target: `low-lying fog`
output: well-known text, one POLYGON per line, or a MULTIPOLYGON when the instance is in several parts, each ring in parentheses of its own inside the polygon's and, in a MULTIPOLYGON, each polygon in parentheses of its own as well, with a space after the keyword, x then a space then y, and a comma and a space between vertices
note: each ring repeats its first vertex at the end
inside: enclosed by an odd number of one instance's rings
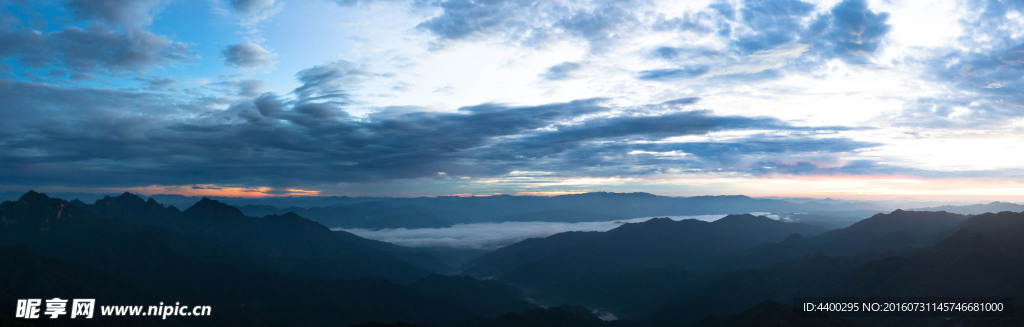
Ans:
MULTIPOLYGON (((631 219, 610 221, 569 223, 565 222, 510 222, 459 224, 444 228, 430 228, 408 229, 404 228, 372 230, 366 229, 353 229, 333 228, 333 230, 343 230, 366 238, 383 241, 406 247, 436 247, 486 249, 493 249, 508 245, 529 238, 545 237, 558 233, 570 231, 607 231, 627 223, 643 222, 655 217, 644 217, 631 219)), ((678 216, 667 216, 673 220, 694 219, 705 221, 713 221, 725 216, 723 213, 718 215, 678 216)))

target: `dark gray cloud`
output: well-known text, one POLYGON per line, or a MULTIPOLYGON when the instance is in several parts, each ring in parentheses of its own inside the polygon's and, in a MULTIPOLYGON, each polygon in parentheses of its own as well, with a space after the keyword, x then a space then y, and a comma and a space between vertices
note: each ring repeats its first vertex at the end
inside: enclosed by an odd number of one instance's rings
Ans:
MULTIPOLYGON (((489 156, 498 156, 504 160, 529 162, 531 169, 555 172, 562 176, 640 176, 658 173, 687 172, 737 172, 758 175, 822 175, 861 174, 891 175, 914 171, 888 165, 889 170, 882 174, 879 169, 870 171, 840 170, 847 165, 842 162, 841 156, 880 145, 880 144, 833 137, 819 137, 813 134, 778 136, 762 135, 719 142, 637 143, 604 140, 579 142, 555 151, 548 151, 539 157, 522 157, 546 151, 521 152, 528 144, 516 146, 502 153, 485 153, 489 156), (513 156, 516 150, 520 151, 519 156, 513 156), (509 154, 504 158, 501 154, 509 154)), ((698 129, 691 131, 697 136, 702 132, 698 129)))
POLYGON ((682 98, 671 100, 666 101, 662 103, 662 105, 673 106, 683 106, 692 104, 697 103, 700 99, 701 98, 693 97, 688 97, 686 98, 682 98))
POLYGON ((284 104, 276 98, 278 97, 272 93, 265 93, 254 99, 253 103, 262 116, 269 117, 275 116, 284 111, 284 104))
POLYGON ((223 189, 223 187, 212 186, 208 185, 195 185, 191 187, 192 189, 203 190, 212 190, 223 189))
MULTIPOLYGON (((805 152, 840 153, 875 145, 842 139, 817 140, 816 131, 833 131, 848 129, 843 127, 806 127, 792 126, 776 119, 765 117, 717 116, 706 110, 692 110, 666 114, 641 116, 630 115, 591 119, 578 124, 559 126, 552 130, 527 134, 483 149, 478 154, 478 159, 535 165, 539 168, 562 172, 599 167, 597 171, 589 172, 603 176, 625 174, 627 170, 636 173, 642 167, 651 171, 685 167, 689 169, 713 170, 733 163, 731 159, 761 153, 805 152), (671 136, 702 135, 723 130, 769 130, 802 131, 809 134, 798 137, 774 139, 766 136, 735 142, 674 143, 651 143, 671 136), (688 153, 691 157, 653 160, 651 155, 633 155, 633 151, 664 153, 679 151, 688 153)), ((696 99, 679 99, 660 106, 676 106, 696 99)), ((739 167, 739 171, 751 167, 739 167)))
POLYGON ((76 19, 81 20, 96 20, 128 27, 136 27, 150 24, 152 20, 150 12, 161 2, 158 0, 72 0, 67 2, 67 6, 75 15, 76 19))
POLYGON ((327 101, 340 104, 348 102, 349 98, 347 91, 351 86, 370 76, 368 72, 345 60, 335 62, 299 71, 296 75, 297 79, 303 84, 294 91, 300 102, 304 103, 322 101, 327 101))
POLYGON ((149 90, 165 90, 173 86, 178 82, 176 79, 169 77, 140 77, 135 79, 136 80, 145 83, 149 90))
POLYGON ((265 10, 274 6, 276 0, 230 0, 230 6, 235 10, 241 14, 250 16, 259 14, 265 10))
POLYGON ((254 97, 262 94, 262 91, 266 84, 264 81, 258 80, 244 80, 236 83, 237 89, 237 95, 245 97, 254 97))
POLYGON ((437 176, 442 171, 449 177, 496 177, 514 170, 547 170, 559 175, 616 176, 626 174, 641 174, 667 168, 751 170, 750 165, 726 165, 728 157, 763 153, 761 161, 773 158, 771 154, 848 152, 869 145, 834 139, 813 142, 819 130, 834 132, 840 127, 799 127, 766 117, 718 116, 709 111, 693 110, 654 114, 691 105, 698 99, 686 98, 655 105, 632 108, 609 107, 601 98, 523 107, 489 104, 461 108, 454 112, 387 110, 365 117, 350 117, 339 103, 300 100, 323 98, 319 88, 341 84, 359 71, 345 63, 310 68, 298 76, 303 83, 290 97, 267 93, 235 102, 228 110, 188 109, 192 104, 170 95, 62 88, 0 79, 0 96, 6 100, 5 116, 16 118, 0 121, 0 183, 11 185, 130 186, 147 185, 252 185, 282 187, 340 182, 379 181, 437 176), (796 136, 771 143, 751 139, 728 144, 651 144, 669 136, 697 135, 726 130, 761 130, 788 131, 796 136), (685 151, 691 157, 673 158, 643 153, 685 151))
POLYGON ((728 129, 751 129, 755 128, 764 129, 785 129, 796 128, 772 118, 756 118, 736 116, 716 116, 705 110, 693 110, 666 114, 637 116, 620 116, 603 119, 599 118, 587 120, 583 123, 559 128, 558 133, 547 133, 541 139, 546 143, 577 142, 600 138, 614 138, 619 139, 631 137, 638 137, 646 139, 659 138, 684 135, 705 134, 712 131, 728 129))
POLYGON ((549 67, 542 77, 548 80, 561 80, 566 79, 571 77, 572 73, 578 70, 583 66, 578 63, 572 62, 565 62, 549 67))
MULTIPOLYGON (((238 116, 248 121, 266 123, 277 121, 284 121, 309 128, 332 127, 344 129, 351 128, 343 121, 350 116, 344 108, 353 102, 349 93, 352 87, 371 75, 348 61, 343 60, 303 70, 297 73, 296 77, 303 84, 291 92, 292 97, 280 96, 273 93, 263 93, 248 101, 234 104, 231 109, 239 112, 238 116)), ((252 87, 244 83, 242 87, 252 87)))
POLYGON ((49 77, 89 78, 98 73, 143 72, 153 67, 188 61, 197 55, 187 45, 153 33, 144 27, 151 22, 150 12, 158 1, 70 1, 68 7, 73 16, 65 19, 78 21, 82 24, 61 26, 48 32, 38 32, 26 14, 21 18, 1 13, 3 23, 0 27, 0 58, 11 59, 18 64, 32 69, 36 72, 44 72, 49 77))
MULTIPOLYGON (((104 70, 126 70, 141 71, 153 65, 186 60, 192 54, 184 43, 174 42, 164 37, 147 32, 125 33, 109 29, 103 25, 91 25, 85 29, 70 27, 50 36, 46 46, 50 50, 40 54, 26 54, 30 55, 50 55, 64 66, 78 72, 90 72, 104 70)), ((56 64, 56 61, 48 61, 48 64, 56 64)), ((26 61, 37 61, 33 58, 26 61)))
MULTIPOLYGON (((827 137, 815 138, 800 136, 790 136, 778 137, 767 135, 759 135, 739 140, 726 142, 694 142, 675 145, 671 148, 695 155, 704 164, 702 168, 711 169, 718 167, 734 167, 738 164, 742 167, 757 173, 803 174, 811 172, 793 170, 792 164, 784 164, 780 162, 806 160, 812 158, 831 162, 818 162, 814 164, 832 164, 838 159, 835 154, 846 153, 852 153, 864 149, 883 145, 878 143, 864 142, 843 138, 827 137), (770 165, 763 159, 773 160, 770 165)), ((810 161, 801 161, 806 164, 810 161)))
POLYGON ((221 53, 225 58, 225 62, 230 65, 242 68, 257 68, 271 64, 274 54, 255 43, 245 43, 241 44, 237 44, 226 47, 221 53))

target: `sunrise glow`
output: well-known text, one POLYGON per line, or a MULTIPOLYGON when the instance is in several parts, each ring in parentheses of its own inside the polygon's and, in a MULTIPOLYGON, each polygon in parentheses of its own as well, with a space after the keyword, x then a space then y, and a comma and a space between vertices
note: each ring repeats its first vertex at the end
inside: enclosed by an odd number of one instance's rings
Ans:
POLYGON ((0 55, 0 111, 0 191, 37 190, 237 197, 316 196, 483 196, 499 194, 556 195, 598 191, 645 192, 667 195, 742 194, 761 196, 870 197, 1012 197, 1024 194, 1024 80, 1022 7, 1006 3, 857 0, 793 1, 777 5, 746 1, 660 2, 634 3, 575 1, 475 3, 459 6, 403 1, 143 1, 131 6, 88 6, 43 2, 4 6, 0 39, 11 41, 0 55))

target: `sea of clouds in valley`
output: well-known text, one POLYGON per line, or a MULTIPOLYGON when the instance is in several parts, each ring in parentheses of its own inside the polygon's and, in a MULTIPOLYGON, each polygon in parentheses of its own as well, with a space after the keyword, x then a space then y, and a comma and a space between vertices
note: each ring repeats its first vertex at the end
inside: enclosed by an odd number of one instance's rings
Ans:
MULTIPOLYGON (((574 231, 607 231, 628 223, 636 223, 645 221, 654 217, 644 217, 622 220, 591 222, 510 222, 458 224, 443 228, 423 228, 409 229, 405 228, 372 230, 355 228, 351 229, 334 228, 333 230, 343 230, 365 238, 383 241, 406 247, 437 247, 487 249, 499 248, 529 238, 544 237, 563 232, 574 231)), ((694 219, 705 221, 714 221, 726 215, 667 216, 673 220, 694 219)))

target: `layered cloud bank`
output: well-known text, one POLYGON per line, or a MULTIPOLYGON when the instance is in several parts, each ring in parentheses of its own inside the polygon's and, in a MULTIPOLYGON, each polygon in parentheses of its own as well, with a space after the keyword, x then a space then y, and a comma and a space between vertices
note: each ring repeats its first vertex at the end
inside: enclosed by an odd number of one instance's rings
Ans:
MULTIPOLYGON (((391 229, 368 230, 364 229, 334 229, 350 232, 365 238, 374 239, 408 247, 428 247, 482 249, 496 249, 529 238, 540 238, 563 232, 582 231, 607 231, 628 223, 636 223, 646 221, 653 217, 622 220, 594 222, 567 223, 563 222, 511 222, 489 223, 457 224, 447 228, 391 229)), ((702 215, 700 216, 671 216, 672 220, 693 219, 705 221, 714 221, 725 215, 702 215)))
POLYGON ((854 0, 813 2, 756 0, 694 2, 620 1, 274 1, 169 2, 163 1, 71 1, 55 3, 4 2, 0 18, 0 108, 7 119, 0 121, 0 187, 20 191, 27 187, 68 191, 123 189, 191 194, 294 194, 423 195, 647 190, 663 194, 863 194, 1004 195, 1024 189, 1024 184, 1000 182, 1023 176, 1024 148, 1018 145, 1024 118, 1021 111, 1024 7, 1013 1, 973 1, 926 4, 854 0))

